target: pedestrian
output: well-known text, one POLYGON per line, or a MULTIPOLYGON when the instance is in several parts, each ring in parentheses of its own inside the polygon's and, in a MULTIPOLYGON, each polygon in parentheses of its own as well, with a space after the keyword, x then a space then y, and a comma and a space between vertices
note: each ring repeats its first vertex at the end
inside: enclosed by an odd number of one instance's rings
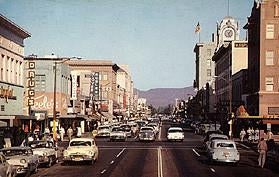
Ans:
POLYGON ((262 139, 261 137, 261 139, 258 145, 259 158, 258 159, 258 164, 262 169, 264 166, 266 158, 267 146, 266 142, 263 137, 262 139))
POLYGON ((258 128, 256 128, 255 133, 255 140, 257 144, 259 141, 259 136, 260 132, 258 128))
POLYGON ((247 131, 248 138, 248 142, 251 143, 252 139, 251 128, 249 127, 247 131))
POLYGON ((81 137, 82 133, 81 131, 81 127, 77 127, 77 137, 81 137))
POLYGON ((267 140, 269 140, 273 138, 273 133, 269 130, 267 133, 267 140))
POLYGON ((65 129, 61 126, 60 131, 60 135, 61 141, 65 141, 64 140, 65 129))
POLYGON ((253 144, 255 140, 255 132, 253 126, 251 129, 251 140, 253 144))
POLYGON ((242 143, 244 140, 244 136, 245 138, 246 133, 244 129, 242 129, 240 133, 240 139, 242 143))
POLYGON ((69 142, 71 139, 73 134, 73 130, 70 126, 67 131, 67 134, 69 138, 69 142))

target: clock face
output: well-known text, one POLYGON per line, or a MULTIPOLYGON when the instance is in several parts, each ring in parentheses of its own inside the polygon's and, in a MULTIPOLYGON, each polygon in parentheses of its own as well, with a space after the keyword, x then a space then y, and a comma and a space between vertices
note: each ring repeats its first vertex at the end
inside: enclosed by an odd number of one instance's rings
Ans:
POLYGON ((227 31, 226 29, 224 33, 227 38, 231 38, 233 35, 233 30, 229 29, 227 29, 227 31))

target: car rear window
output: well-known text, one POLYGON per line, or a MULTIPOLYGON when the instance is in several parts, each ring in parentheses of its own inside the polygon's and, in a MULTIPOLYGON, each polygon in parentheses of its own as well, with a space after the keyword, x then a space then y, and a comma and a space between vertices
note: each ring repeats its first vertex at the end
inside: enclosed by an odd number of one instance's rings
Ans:
POLYGON ((184 132, 182 130, 178 129, 172 129, 167 131, 170 133, 175 133, 184 132))
POLYGON ((223 148, 234 148, 234 144, 230 143, 217 143, 216 147, 223 148))
POLYGON ((70 146, 91 146, 91 142, 89 141, 72 141, 70 144, 70 146))

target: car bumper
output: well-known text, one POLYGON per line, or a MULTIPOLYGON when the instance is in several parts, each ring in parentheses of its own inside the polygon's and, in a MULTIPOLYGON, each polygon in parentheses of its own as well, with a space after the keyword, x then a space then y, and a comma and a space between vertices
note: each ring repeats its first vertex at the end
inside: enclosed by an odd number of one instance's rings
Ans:
POLYGON ((214 158, 216 159, 212 159, 212 161, 216 162, 229 163, 235 163, 239 162, 239 159, 222 159, 214 158))
POLYGON ((113 140, 125 140, 127 138, 124 136, 110 136, 110 139, 113 140))
POLYGON ((109 137, 110 135, 110 133, 99 133, 101 134, 97 134, 96 137, 109 137))
POLYGON ((89 156, 84 155, 80 156, 68 156, 64 157, 66 156, 63 157, 63 161, 77 161, 75 162, 84 161, 90 161, 94 160, 93 157, 94 156, 89 156))
POLYGON ((152 137, 139 137, 139 140, 142 141, 154 141, 156 139, 152 137))
POLYGON ((184 140, 184 137, 167 137, 168 140, 184 140))
POLYGON ((44 163, 48 163, 49 161, 49 157, 47 156, 39 156, 39 162, 40 164, 44 163))
POLYGON ((28 172, 29 170, 29 168, 28 167, 20 166, 15 166, 16 172, 16 174, 24 174, 28 172))

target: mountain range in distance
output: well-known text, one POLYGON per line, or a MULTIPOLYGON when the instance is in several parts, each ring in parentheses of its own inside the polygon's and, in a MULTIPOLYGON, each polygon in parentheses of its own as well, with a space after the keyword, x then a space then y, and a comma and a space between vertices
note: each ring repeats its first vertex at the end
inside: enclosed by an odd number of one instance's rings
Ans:
POLYGON ((187 87, 181 88, 159 88, 151 89, 146 91, 142 91, 137 89, 134 90, 134 94, 138 94, 138 97, 141 98, 146 98, 147 102, 147 105, 151 105, 156 108, 161 107, 165 107, 169 105, 169 104, 174 105, 175 103, 175 99, 184 99, 184 100, 191 96, 196 94, 193 87, 191 86, 187 87))

